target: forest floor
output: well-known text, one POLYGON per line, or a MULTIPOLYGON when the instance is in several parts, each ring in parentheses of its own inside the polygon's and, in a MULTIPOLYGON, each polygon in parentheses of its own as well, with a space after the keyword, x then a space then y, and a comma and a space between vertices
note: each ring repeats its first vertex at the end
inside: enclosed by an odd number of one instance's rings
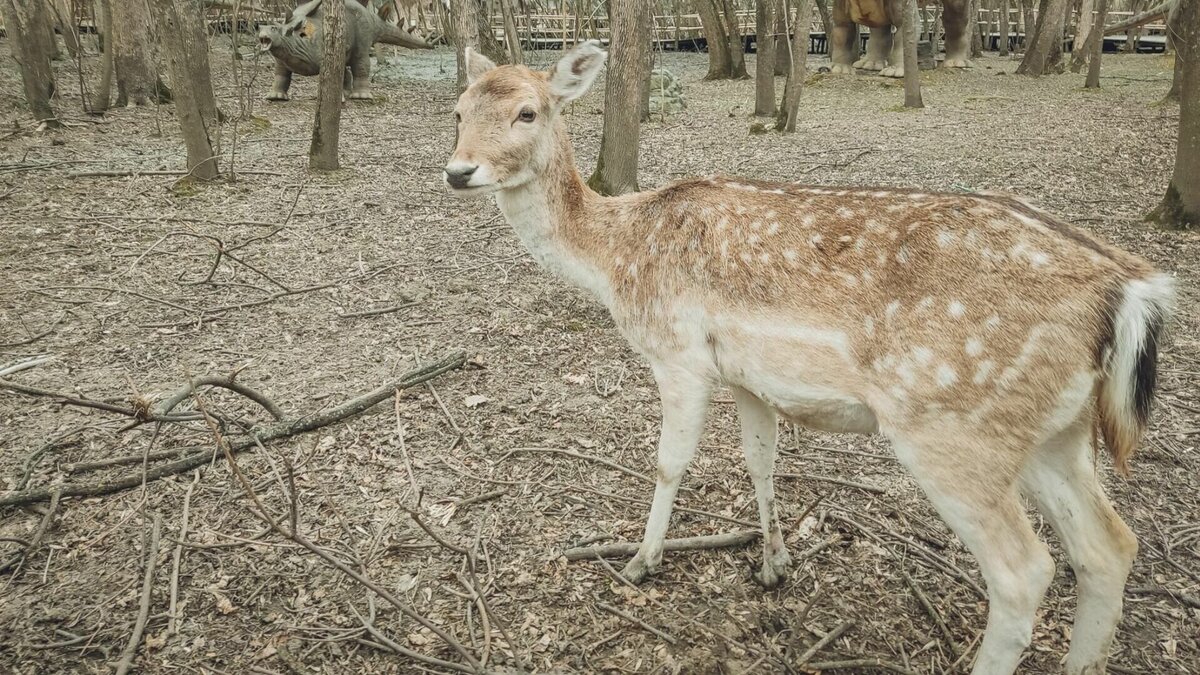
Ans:
MULTIPOLYGON (((68 128, 48 133, 29 128, 12 59, 0 63, 0 254, 0 367, 42 354, 53 358, 8 380, 115 403, 161 400, 193 376, 230 374, 270 396, 290 418, 325 410, 458 349, 470 362, 356 418, 238 455, 238 464, 270 514, 288 514, 293 491, 297 529, 320 549, 378 582, 494 668, 564 672, 771 672, 864 658, 917 674, 967 671, 987 619, 977 564, 935 514, 882 439, 784 431, 777 490, 787 542, 798 564, 783 587, 766 593, 749 578, 761 555, 759 545, 666 555, 662 573, 635 591, 622 585, 597 561, 568 562, 561 552, 582 542, 640 540, 651 492, 659 414, 654 382, 598 304, 537 268, 489 200, 459 201, 446 194, 439 172, 453 145, 453 55, 446 51, 400 56, 406 65, 377 68, 374 103, 351 102, 342 113, 341 171, 311 175, 306 168, 316 81, 299 77, 292 102, 267 105, 270 61, 234 61, 225 37, 212 51, 220 104, 236 117, 240 89, 252 95, 250 117, 222 127, 221 146, 241 174, 210 185, 178 185, 171 175, 85 176, 81 172, 179 170, 183 147, 169 107, 116 109, 100 120, 82 114, 74 63, 56 63, 68 128), (473 551, 474 577, 461 554, 438 544, 407 515, 416 486, 428 524, 450 543, 473 551), (799 655, 848 620, 854 623, 800 667, 799 655), (234 256, 214 257, 216 239, 234 256)), ((804 93, 798 134, 750 134, 753 82, 703 82, 705 56, 667 53, 662 59, 684 81, 687 112, 645 124, 641 154, 642 187, 713 171, 764 179, 1019 193, 1171 272, 1180 282, 1179 310, 1161 357, 1161 399, 1130 478, 1117 478, 1103 458, 1098 469, 1114 502, 1141 542, 1112 659, 1114 673, 1200 672, 1200 234, 1155 231, 1141 221, 1163 193, 1172 162, 1179 107, 1160 104, 1172 66, 1161 56, 1106 56, 1101 90, 1082 90, 1082 75, 1018 78, 1014 61, 989 55, 969 71, 923 73, 925 110, 905 113, 899 81, 814 75, 804 93)), ((0 577, 0 671, 98 673, 120 658, 139 614, 151 516, 163 519, 138 669, 151 673, 395 673, 418 668, 383 642, 457 663, 463 658, 433 634, 299 545, 266 529, 226 460, 104 497, 61 500, 32 556, 0 577)), ((141 477, 143 452, 214 446, 209 428, 198 422, 129 428, 120 416, 0 391, 0 492, 141 477), (93 470, 75 464, 123 456, 136 463, 93 470)), ((669 532, 673 538, 756 528, 757 515, 728 392, 720 392, 669 532)), ((1075 604, 1073 576, 1050 530, 1035 516, 1059 563, 1022 671, 1056 672, 1066 649, 1075 604)), ((595 161, 602 118, 603 82, 565 113, 585 173, 595 161)), ((0 509, 0 565, 38 536, 44 504, 0 509)), ((224 391, 206 390, 203 405, 230 418, 265 421, 263 411, 224 391)), ((557 55, 532 55, 543 66, 557 55)))

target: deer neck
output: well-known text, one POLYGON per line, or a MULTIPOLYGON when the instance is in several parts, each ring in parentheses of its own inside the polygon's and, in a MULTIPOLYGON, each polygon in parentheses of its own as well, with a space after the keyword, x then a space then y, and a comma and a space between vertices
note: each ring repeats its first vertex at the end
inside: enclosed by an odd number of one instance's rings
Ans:
POLYGON ((555 128, 556 149, 553 159, 539 175, 524 184, 496 193, 496 201, 504 217, 539 264, 563 279, 591 293, 607 305, 612 296, 610 280, 598 264, 604 254, 600 248, 608 238, 601 231, 606 203, 621 199, 601 197, 584 182, 575 166, 573 152, 565 130, 560 121, 555 128))

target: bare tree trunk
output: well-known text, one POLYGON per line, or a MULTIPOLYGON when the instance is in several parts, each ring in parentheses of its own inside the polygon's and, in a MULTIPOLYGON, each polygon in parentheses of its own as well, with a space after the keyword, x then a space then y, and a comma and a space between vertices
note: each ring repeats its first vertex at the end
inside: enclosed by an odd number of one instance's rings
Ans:
POLYGON ((1100 75, 1103 46, 1103 29, 1106 19, 1108 8, 1108 0, 1099 0, 1092 32, 1094 36, 1090 50, 1090 60, 1084 88, 1100 88, 1100 75))
POLYGON ((319 88, 309 156, 309 166, 311 170, 331 171, 339 168, 338 154, 340 115, 346 67, 346 17, 344 3, 334 1, 323 3, 323 29, 322 62, 319 77, 319 88))
POLYGON ((1029 41, 1024 57, 1016 72, 1034 77, 1059 71, 1061 70, 1061 56, 1063 36, 1067 7, 1067 0, 1042 0, 1041 6, 1032 37, 1029 41))
POLYGON ((721 12, 714 3, 720 0, 696 0, 696 7, 700 17, 709 57, 709 68, 704 80, 730 79, 732 71, 731 59, 728 38, 725 32, 723 21, 719 17, 721 12))
POLYGON ((1173 174, 1162 203, 1147 217, 1168 229, 1182 229, 1200 227, 1200 62, 1200 0, 1180 0, 1171 14, 1168 24, 1176 37, 1177 63, 1182 63, 1180 78, 1180 104, 1179 133, 1173 174))
POLYGON ((478 17, 478 6, 475 0, 451 0, 450 8, 453 45, 456 51, 457 65, 457 86, 460 94, 467 88, 467 81, 465 55, 465 48, 469 46, 478 51, 480 45, 478 31, 479 26, 478 17))
MULTIPOLYGON (((1079 11, 1076 23, 1076 29, 1073 41, 1072 68, 1073 71, 1076 58, 1075 54, 1085 51, 1084 46, 1088 44, 1087 40, 1091 31, 1094 20, 1093 16, 1095 8, 1093 0, 1081 0, 1079 4, 1079 11)), ((1082 58, 1087 59, 1089 55, 1085 54, 1082 58)))
POLYGON ((496 37, 491 26, 490 17, 485 0, 472 0, 475 2, 476 16, 478 23, 477 33, 479 40, 479 51, 497 64, 508 64, 508 54, 505 48, 496 37))
POLYGON ((510 64, 524 64, 521 44, 516 22, 511 4, 514 0, 499 0, 503 17, 505 30, 505 39, 509 57, 510 64))
POLYGON ((113 50, 115 72, 118 89, 118 105, 146 105, 152 98, 162 102, 170 101, 170 92, 162 83, 156 71, 156 65, 152 56, 153 41, 149 28, 149 18, 145 0, 110 0, 112 4, 112 26, 110 43, 113 50))
POLYGON ((983 43, 983 38, 979 24, 979 12, 982 0, 972 0, 969 4, 968 11, 967 29, 970 42, 970 50, 971 58, 978 59, 982 57, 983 43))
POLYGON ((589 186, 601 194, 612 195, 638 191, 637 172, 641 112, 640 105, 630 105, 631 100, 640 100, 642 91, 649 76, 648 66, 650 62, 648 55, 651 39, 649 6, 642 0, 609 0, 611 47, 605 89, 604 126, 596 169, 588 181, 589 186))
MULTIPOLYGON (((794 134, 798 120, 799 105, 806 74, 806 65, 809 42, 811 7, 808 0, 796 0, 796 17, 790 26, 792 39, 789 48, 791 59, 791 67, 786 81, 783 103, 780 107, 775 126, 776 130, 794 134)), ((789 3, 784 5, 785 17, 789 14, 789 3)))
POLYGON ((1170 89, 1165 97, 1165 101, 1180 101, 1181 95, 1183 67, 1183 62, 1181 57, 1182 51, 1177 47, 1174 62, 1172 84, 1170 89))
POLYGON ((774 49, 774 75, 779 76, 785 76, 789 73, 791 64, 789 44, 790 36, 787 30, 788 23, 784 16, 788 9, 787 0, 777 0, 773 31, 774 49))
POLYGON ((1019 0, 1021 5, 1022 21, 1022 36, 1021 43, 1023 51, 1028 51, 1031 37, 1035 27, 1036 23, 1034 16, 1033 0, 1019 0))
POLYGON ((1009 16, 1010 4, 1010 0, 1000 0, 999 5, 998 30, 999 34, 998 43, 999 56, 1006 58, 1009 54, 1010 28, 1009 16))
POLYGON ((97 19, 102 51, 99 67, 100 75, 100 80, 94 93, 91 108, 92 114, 102 114, 108 110, 110 106, 114 63, 112 41, 112 21, 111 0, 97 0, 96 6, 98 13, 97 19))
MULTIPOLYGON (((916 0, 906 0, 904 11, 905 15, 903 24, 900 28, 902 35, 898 35, 893 39, 904 39, 904 108, 923 108, 917 48, 918 39, 918 24, 916 0)), ((978 29, 973 32, 978 37, 978 29)))
MULTIPOLYGON (((1122 48, 1123 53, 1134 53, 1136 50, 1136 46, 1142 30, 1139 26, 1135 26, 1125 31, 1126 37, 1126 41, 1122 48)), ((1132 0, 1129 7, 1130 11, 1137 15, 1142 7, 1142 3, 1137 0, 1132 0)))
POLYGON ((218 176, 217 156, 213 149, 208 124, 215 124, 215 103, 213 99, 211 77, 201 80, 199 62, 203 63, 203 72, 208 73, 207 42, 200 31, 197 41, 197 29, 202 23, 202 0, 153 0, 152 9, 174 86, 175 114, 181 127, 187 152, 187 165, 190 176, 208 181, 218 176), (210 107, 209 117, 203 114, 204 104, 210 107))
POLYGON ((69 54, 73 59, 77 57, 82 46, 80 41, 79 26, 71 0, 55 0, 52 6, 56 21, 62 33, 65 45, 69 54))
POLYGON ((731 79, 748 79, 749 75, 745 63, 745 51, 736 11, 737 7, 733 0, 723 0, 721 4, 723 9, 720 13, 724 23, 729 46, 731 70, 731 79))
POLYGON ((44 12, 43 0, 0 0, 0 11, 3 15, 13 57, 18 62, 27 103, 34 118, 48 127, 61 127, 50 103, 55 87, 50 61, 51 51, 46 43, 48 37, 47 32, 38 28, 41 24, 38 18, 40 12, 44 12))
POLYGON ((756 0, 756 36, 757 51, 755 76, 756 80, 756 93, 754 115, 771 117, 775 116, 775 88, 774 77, 775 55, 775 40, 771 34, 774 28, 777 0, 756 0))

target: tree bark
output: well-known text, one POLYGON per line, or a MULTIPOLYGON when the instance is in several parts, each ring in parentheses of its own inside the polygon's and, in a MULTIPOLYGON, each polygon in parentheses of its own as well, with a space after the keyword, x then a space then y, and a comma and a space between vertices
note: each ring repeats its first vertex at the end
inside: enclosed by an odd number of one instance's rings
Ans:
POLYGON ((611 45, 605 89, 605 102, 602 139, 596 169, 588 181, 590 187, 601 194, 612 195, 638 191, 637 171, 641 113, 640 105, 630 105, 631 101, 640 100, 642 91, 649 76, 650 20, 649 7, 641 0, 609 0, 611 45))
POLYGON ((91 108, 92 114, 102 114, 108 110, 110 106, 114 63, 112 43, 111 39, 113 18, 111 8, 111 0, 97 0, 96 6, 98 29, 102 51, 99 67, 100 75, 100 80, 94 93, 91 108))
POLYGON ((63 36, 64 43, 71 57, 76 58, 82 46, 80 38, 79 27, 72 0, 55 0, 52 9, 63 36))
POLYGON ((1067 0, 1042 0, 1041 6, 1033 33, 1027 44, 1026 52, 1016 72, 1034 77, 1061 71, 1061 56, 1064 26, 1066 17, 1067 0))
POLYGON ((187 164, 189 175, 202 180, 209 180, 218 177, 217 155, 213 150, 209 127, 216 124, 215 105, 208 65, 208 46, 203 32, 195 30, 202 25, 202 0, 153 0, 152 9, 174 87, 175 115, 180 124, 187 153, 187 164), (208 115, 203 114, 206 105, 209 109, 208 115))
POLYGON ((491 27, 490 16, 487 10, 486 0, 474 0, 478 27, 476 32, 479 40, 479 51, 497 64, 508 64, 508 54, 504 46, 496 37, 491 27))
POLYGON ((506 45, 508 50, 509 60, 510 64, 523 64, 524 62, 520 38, 511 3, 515 0, 499 0, 504 21, 506 45))
POLYGON ((61 127, 50 103, 55 89, 50 61, 50 49, 46 43, 48 34, 39 28, 40 24, 39 13, 44 13, 43 0, 0 0, 0 11, 3 15, 13 57, 18 62, 27 103, 34 118, 40 123, 50 127, 61 127))
MULTIPOLYGON (((791 32, 792 40, 789 47, 791 66, 785 86, 784 97, 777 119, 775 130, 794 134, 797 125, 800 100, 806 74, 806 65, 809 42, 811 7, 808 0, 797 0, 796 19, 792 21, 791 32)), ((789 3, 784 5, 785 16, 789 16, 789 3)))
POLYGON ((1089 64, 1084 88, 1100 88, 1100 73, 1104 39, 1103 30, 1107 15, 1108 7, 1108 0, 1098 0, 1093 27, 1084 48, 1088 53, 1089 64))
POLYGON ((776 5, 775 19, 773 28, 774 38, 774 53, 775 57, 774 72, 775 76, 786 76, 790 71, 791 62, 789 45, 790 35, 787 29, 788 23, 784 16, 788 6, 787 0, 779 0, 776 5))
POLYGON ((756 36, 757 51, 755 77, 756 81, 756 93, 754 115, 771 117, 775 116, 775 89, 774 78, 775 56, 775 41, 772 33, 774 29, 777 0, 756 0, 756 36))
POLYGON ((323 3, 323 29, 322 62, 319 77, 319 88, 309 155, 309 170, 328 171, 339 169, 338 155, 340 115, 346 66, 346 19, 344 3, 334 1, 323 3))
POLYGON ((979 24, 979 12, 982 0, 971 0, 968 8, 967 29, 970 42, 970 54, 972 59, 978 59, 982 57, 983 43, 983 36, 979 24))
POLYGON ((745 63, 745 51, 736 11, 737 7, 733 0, 722 0, 722 14, 729 46, 731 69, 731 79, 748 79, 749 75, 745 63))
POLYGON ((163 84, 157 73, 152 51, 153 42, 149 26, 149 17, 145 0, 110 0, 112 13, 111 38, 105 45, 113 49, 114 66, 118 91, 118 105, 145 105, 152 99, 162 102, 170 102, 170 91, 163 84))
POLYGON ((450 22, 452 30, 452 41, 456 51, 457 69, 457 87, 460 94, 467 88, 467 79, 465 57, 465 48, 469 46, 475 50, 479 50, 479 34, 478 6, 474 0, 450 0, 450 22))
MULTIPOLYGON (((900 28, 904 32, 893 39, 904 39, 904 108, 923 108, 917 48, 918 38, 918 13, 916 0, 907 0, 904 7, 905 17, 904 23, 900 28)), ((973 31, 978 38, 978 29, 973 31)))
POLYGON ((1009 18, 1010 0, 1000 0, 999 5, 998 31, 999 33, 998 46, 999 56, 1004 57, 1009 56, 1010 26, 1009 18))
POLYGON ((1180 76, 1180 110, 1179 133, 1173 174, 1162 203, 1148 217, 1168 229, 1183 229, 1200 227, 1200 65, 1197 61, 1200 57, 1200 0, 1180 0, 1170 16, 1169 25, 1176 38, 1177 64, 1182 62, 1180 76))
POLYGON ((1028 51, 1032 34, 1036 24, 1034 14, 1033 0, 1019 0, 1021 5, 1022 21, 1022 33, 1021 44, 1023 50, 1028 51))
MULTIPOLYGON (((1088 44, 1088 39, 1094 23, 1093 15, 1096 8, 1093 0, 1080 0, 1079 9, 1076 25, 1076 29, 1073 41, 1072 68, 1075 73, 1079 71, 1074 70, 1076 55, 1085 50, 1084 47, 1088 44)), ((1081 58, 1086 60, 1091 56, 1089 51, 1081 58)))
POLYGON ((709 68, 704 80, 730 79, 732 70, 728 39, 725 33, 723 23, 719 17, 720 12, 714 4, 715 0, 696 0, 696 7, 700 17, 709 57, 709 68))

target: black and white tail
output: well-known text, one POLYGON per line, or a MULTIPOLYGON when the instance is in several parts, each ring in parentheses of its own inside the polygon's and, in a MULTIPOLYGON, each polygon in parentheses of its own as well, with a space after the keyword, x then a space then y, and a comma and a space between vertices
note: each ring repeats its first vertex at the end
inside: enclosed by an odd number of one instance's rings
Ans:
POLYGON ((1110 326, 1110 334, 1104 337, 1105 348, 1102 356, 1103 376, 1097 396, 1099 429, 1119 472, 1128 475, 1128 463, 1147 425, 1155 391, 1158 347, 1161 331, 1173 305, 1174 285, 1171 277, 1158 273, 1142 279, 1129 280, 1117 291, 1110 326))

